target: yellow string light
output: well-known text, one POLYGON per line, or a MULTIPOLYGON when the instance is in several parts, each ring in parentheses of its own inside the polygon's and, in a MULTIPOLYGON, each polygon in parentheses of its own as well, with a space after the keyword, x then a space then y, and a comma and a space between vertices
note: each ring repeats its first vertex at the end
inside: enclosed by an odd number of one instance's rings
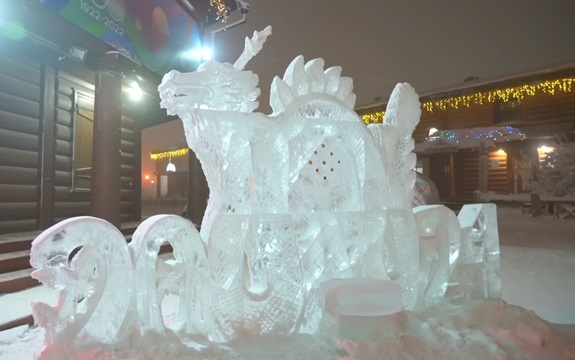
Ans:
POLYGON ((362 120, 367 124, 374 123, 383 123, 383 120, 385 115, 385 111, 378 111, 373 113, 367 114, 361 116, 362 120))
POLYGON ((225 4, 222 0, 210 0, 210 6, 214 8, 216 10, 218 19, 221 19, 224 24, 227 20, 228 10, 225 4))
POLYGON ((188 148, 182 148, 177 150, 155 153, 151 153, 149 157, 153 160, 157 160, 159 159, 175 157, 184 156, 188 154, 189 150, 188 148))
MULTIPOLYGON (((507 102, 511 99, 523 100, 526 96, 533 96, 540 92, 553 95, 560 91, 566 93, 571 92, 573 83, 575 82, 575 77, 571 77, 555 80, 548 80, 533 84, 528 84, 512 87, 482 92, 435 100, 422 103, 422 108, 431 113, 435 110, 459 109, 461 107, 468 107, 473 104, 482 105, 500 100, 507 102)), ((361 115, 362 120, 367 124, 374 123, 382 123, 385 115, 385 111, 374 111, 376 112, 361 115)))

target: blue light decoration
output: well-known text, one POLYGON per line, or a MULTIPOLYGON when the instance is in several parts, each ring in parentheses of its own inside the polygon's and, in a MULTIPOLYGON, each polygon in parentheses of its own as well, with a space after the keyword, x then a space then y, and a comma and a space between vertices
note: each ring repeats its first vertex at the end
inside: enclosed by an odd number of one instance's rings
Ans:
POLYGON ((435 133, 431 136, 426 137, 426 141, 436 141, 440 139, 445 141, 457 143, 465 141, 475 141, 490 140, 498 142, 520 141, 526 139, 527 137, 523 132, 518 129, 511 126, 504 126, 500 127, 480 128, 448 130, 441 130, 435 133))

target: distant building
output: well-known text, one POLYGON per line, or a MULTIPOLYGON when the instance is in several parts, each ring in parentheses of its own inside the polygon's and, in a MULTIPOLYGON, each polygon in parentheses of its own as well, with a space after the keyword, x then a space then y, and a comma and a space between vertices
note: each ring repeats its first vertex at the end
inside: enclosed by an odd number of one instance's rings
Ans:
MULTIPOLYGON (((536 170, 540 160, 558 143, 575 141, 575 88, 575 67, 565 67, 559 69, 483 83, 477 83, 448 91, 421 96, 422 109, 421 120, 414 133, 418 158, 418 170, 431 178, 437 186, 442 199, 458 198, 472 199, 476 191, 504 194, 530 193, 537 178, 536 170)), ((384 104, 356 110, 366 123, 381 122, 386 109, 384 104)))
POLYGON ((160 198, 183 199, 187 202, 189 165, 189 155, 190 151, 186 144, 172 147, 169 149, 157 151, 147 154, 156 163, 154 174, 147 180, 155 186, 151 187, 152 191, 150 195, 156 199, 160 198))

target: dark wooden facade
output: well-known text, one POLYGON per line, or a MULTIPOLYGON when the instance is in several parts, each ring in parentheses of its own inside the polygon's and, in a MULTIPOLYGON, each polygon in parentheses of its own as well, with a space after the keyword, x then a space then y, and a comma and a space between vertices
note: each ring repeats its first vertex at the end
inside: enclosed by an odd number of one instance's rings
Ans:
MULTIPOLYGON (((0 22, 0 44, 3 50, 0 56, 0 234, 46 229, 57 222, 73 216, 92 215, 104 218, 117 226, 122 222, 140 221, 141 215, 141 130, 173 119, 160 106, 157 88, 162 76, 122 55, 109 45, 87 33, 46 8, 37 0, 0 0, 4 19, 11 21, 0 22), (89 50, 85 60, 80 62, 67 58, 67 51, 73 44, 89 50), (143 91, 143 99, 137 103, 129 99, 129 89, 135 79, 143 91)), ((173 0, 180 4, 183 10, 196 20, 202 32, 210 31, 210 27, 220 20, 209 0, 173 0)), ((205 181, 198 161, 189 161, 195 175, 190 178, 188 186, 190 199, 205 198, 205 181)), ((196 221, 203 215, 205 201, 194 201, 199 204, 191 211, 196 221)), ((225 0, 228 9, 233 12, 237 7, 236 0, 225 0)))
MULTIPOLYGON (((431 128, 442 130, 489 128, 509 125, 520 130, 527 136, 523 141, 495 142, 496 147, 483 150, 479 147, 464 148, 449 152, 418 153, 419 167, 436 183, 442 199, 457 198, 472 199, 475 191, 479 190, 501 194, 513 194, 531 191, 528 182, 536 179, 538 148, 544 145, 551 146, 559 142, 575 142, 575 87, 572 90, 568 81, 566 88, 557 88, 553 95, 538 90, 534 96, 526 96, 520 100, 520 110, 512 120, 498 121, 498 110, 499 102, 486 101, 482 104, 471 103, 469 106, 461 105, 457 108, 435 109, 431 112, 423 107, 420 121, 413 134, 416 144, 425 142, 431 128), (481 155, 486 156, 487 183, 484 189, 480 189, 481 155)), ((421 97, 422 104, 443 99, 472 95, 476 93, 511 88, 527 84, 538 84, 544 81, 572 78, 575 86, 575 68, 562 69, 504 80, 421 97)), ((385 104, 357 110, 360 115, 376 114, 385 109, 385 104)))
POLYGON ((95 126, 98 126, 96 85, 98 77, 109 71, 125 74, 120 98, 114 101, 121 111, 118 118, 120 133, 116 153, 120 152, 119 179, 109 180, 120 183, 119 195, 112 202, 119 202, 120 222, 139 221, 141 210, 141 129, 171 120, 159 107, 159 100, 155 89, 161 77, 122 56, 117 56, 115 67, 103 61, 107 53, 114 49, 43 8, 38 2, 16 0, 2 5, 7 16, 20 23, 25 30, 17 40, 0 36, 3 51, 0 55, 0 234, 44 229, 65 218, 93 214, 92 199, 99 195, 92 193, 93 157, 100 149, 92 149, 95 126), (62 49, 66 49, 72 44, 81 44, 90 54, 83 63, 62 57, 62 49), (141 102, 136 103, 128 99, 128 88, 134 76, 139 78, 145 93, 141 102))
POLYGON ((0 54, 0 228, 1 232, 35 229, 40 201, 39 196, 39 162, 42 145, 42 138, 39 131, 42 106, 42 69, 39 62, 19 57, 8 57, 0 54))
MULTIPOLYGON (((94 85, 36 59, 20 54, 0 54, 0 233, 26 231, 44 228, 67 217, 90 214, 90 167, 92 152, 92 128, 94 120, 94 85), (83 170, 77 164, 81 161, 88 165, 83 170), (77 129, 83 121, 88 124, 81 130, 77 129)), ((141 127, 137 126, 133 111, 126 100, 121 121, 121 216, 123 221, 139 220, 139 201, 140 135, 141 127)))

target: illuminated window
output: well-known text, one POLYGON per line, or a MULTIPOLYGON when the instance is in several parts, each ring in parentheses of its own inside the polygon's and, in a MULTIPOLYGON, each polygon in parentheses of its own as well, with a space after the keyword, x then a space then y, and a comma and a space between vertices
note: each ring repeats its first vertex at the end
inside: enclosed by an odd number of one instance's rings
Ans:
MULTIPOLYGON (((546 146, 544 145, 537 148, 539 162, 542 163, 546 162, 548 155, 554 152, 555 148, 556 147, 546 146)), ((546 164, 550 167, 554 167, 553 163, 550 161, 546 164)))
POLYGON ((521 121, 523 117, 522 105, 520 100, 516 99, 509 99, 508 101, 498 100, 494 101, 494 124, 505 123, 512 122, 521 121))
POLYGON ((74 106, 73 123, 73 179, 72 186, 73 190, 83 190, 87 191, 91 188, 92 152, 94 111, 94 95, 74 90, 73 93, 74 106))

